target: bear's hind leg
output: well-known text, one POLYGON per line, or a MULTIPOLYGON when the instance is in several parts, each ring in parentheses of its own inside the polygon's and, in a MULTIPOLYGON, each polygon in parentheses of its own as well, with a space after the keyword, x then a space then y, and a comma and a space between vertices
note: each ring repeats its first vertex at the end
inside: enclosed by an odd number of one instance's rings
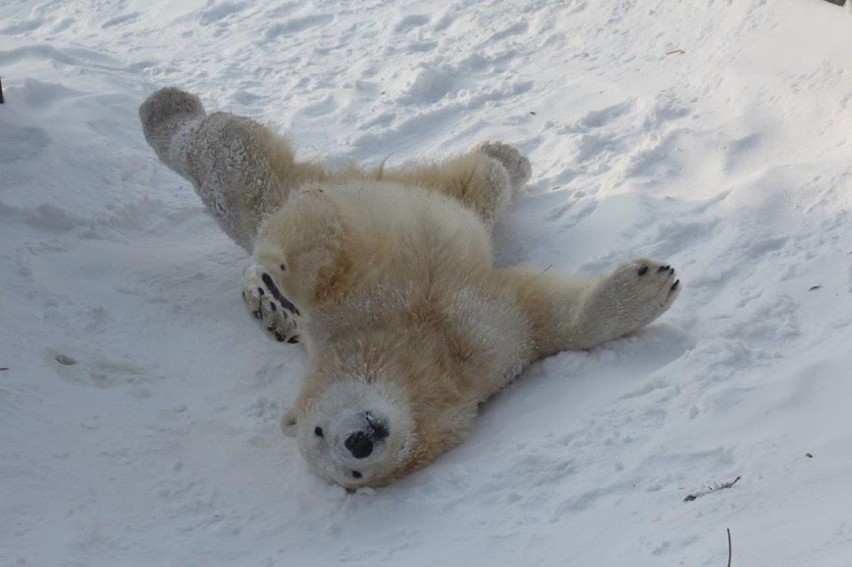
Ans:
POLYGON ((386 171, 381 175, 382 179, 434 190, 456 199, 479 215, 488 225, 492 225, 511 198, 528 180, 531 174, 530 163, 516 148, 500 142, 484 142, 473 147, 464 154, 438 163, 386 171))
POLYGON ((207 115, 198 97, 175 88, 164 88, 154 93, 140 106, 139 113, 146 139, 166 165, 191 182, 208 211, 228 235, 239 245, 251 253, 258 228, 264 217, 279 208, 291 190, 307 181, 325 179, 329 175, 317 164, 296 162, 290 144, 265 126, 251 119, 227 113, 215 113, 207 115))
POLYGON ((524 186, 531 176, 531 165, 528 159, 513 146, 499 141, 487 141, 478 144, 471 148, 471 152, 480 152, 500 162, 508 173, 513 193, 517 193, 524 186))
POLYGON ((675 278, 675 270, 671 266, 645 259, 638 259, 621 266, 609 274, 591 280, 517 267, 503 272, 510 286, 515 288, 519 302, 533 325, 537 357, 550 355, 563 350, 585 350, 635 331, 649 324, 668 310, 680 291, 680 281, 675 278))

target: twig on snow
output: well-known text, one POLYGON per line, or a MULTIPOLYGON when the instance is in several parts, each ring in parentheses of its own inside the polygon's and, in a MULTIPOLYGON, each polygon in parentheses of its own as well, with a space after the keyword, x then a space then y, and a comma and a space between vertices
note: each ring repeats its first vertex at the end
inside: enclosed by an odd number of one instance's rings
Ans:
POLYGON ((728 558, 727 567, 731 567, 732 553, 731 533, 730 528, 726 528, 727 532, 728 548, 728 558))
POLYGON ((704 490, 688 495, 684 498, 684 502, 688 502, 693 501, 705 495, 721 490, 730 488, 734 486, 741 478, 741 476, 737 476, 734 480, 724 483, 711 486, 704 490))
POLYGON ((681 55, 687 53, 682 49, 676 49, 666 53, 666 55, 672 55, 677 54, 681 55))

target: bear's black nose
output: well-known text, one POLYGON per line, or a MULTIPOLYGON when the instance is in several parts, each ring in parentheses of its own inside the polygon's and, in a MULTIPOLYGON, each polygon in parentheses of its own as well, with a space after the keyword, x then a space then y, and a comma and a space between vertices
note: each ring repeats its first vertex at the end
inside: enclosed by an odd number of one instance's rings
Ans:
POLYGON ((344 443, 345 446, 355 458, 360 459, 368 457, 373 451, 374 444, 369 435, 361 431, 357 431, 349 436, 344 443))

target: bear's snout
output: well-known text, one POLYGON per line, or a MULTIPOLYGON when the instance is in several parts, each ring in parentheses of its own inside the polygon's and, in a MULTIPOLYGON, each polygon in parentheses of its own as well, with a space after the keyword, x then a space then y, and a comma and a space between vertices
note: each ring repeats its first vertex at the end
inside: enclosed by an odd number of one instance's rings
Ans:
POLYGON ((351 433, 344 441, 344 446, 355 458, 360 459, 366 458, 372 454, 376 443, 385 439, 390 435, 389 430, 384 419, 376 417, 370 410, 359 414, 359 419, 362 423, 363 427, 351 433))
POLYGON ((373 440, 370 435, 362 431, 358 431, 348 436, 344 443, 345 446, 355 458, 360 459, 366 458, 373 452, 374 444, 373 440))

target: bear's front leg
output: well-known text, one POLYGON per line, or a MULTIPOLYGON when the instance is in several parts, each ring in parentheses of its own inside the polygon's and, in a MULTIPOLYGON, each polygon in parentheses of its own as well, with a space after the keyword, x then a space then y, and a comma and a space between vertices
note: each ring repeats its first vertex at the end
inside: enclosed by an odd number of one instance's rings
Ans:
POLYGON ((285 296, 281 292, 271 275, 261 266, 253 262, 248 265, 244 273, 242 297, 250 313, 270 334, 275 340, 292 344, 299 342, 298 320, 301 316, 299 309, 285 296))
POLYGON ((351 274, 355 262, 352 256, 359 250, 359 239, 346 229, 331 194, 335 191, 316 188, 296 192, 279 211, 266 219, 259 232, 251 262, 245 272, 243 297, 251 314, 280 342, 307 342, 309 324, 327 302, 337 303, 350 288, 351 274))
POLYGON ((675 276, 675 270, 669 265, 645 259, 638 259, 621 266, 609 274, 590 280, 559 274, 537 273, 527 268, 514 268, 505 272, 512 286, 516 286, 519 302, 533 324, 537 356, 546 356, 564 350, 585 350, 640 329, 655 320, 669 308, 681 289, 680 282, 675 276))

